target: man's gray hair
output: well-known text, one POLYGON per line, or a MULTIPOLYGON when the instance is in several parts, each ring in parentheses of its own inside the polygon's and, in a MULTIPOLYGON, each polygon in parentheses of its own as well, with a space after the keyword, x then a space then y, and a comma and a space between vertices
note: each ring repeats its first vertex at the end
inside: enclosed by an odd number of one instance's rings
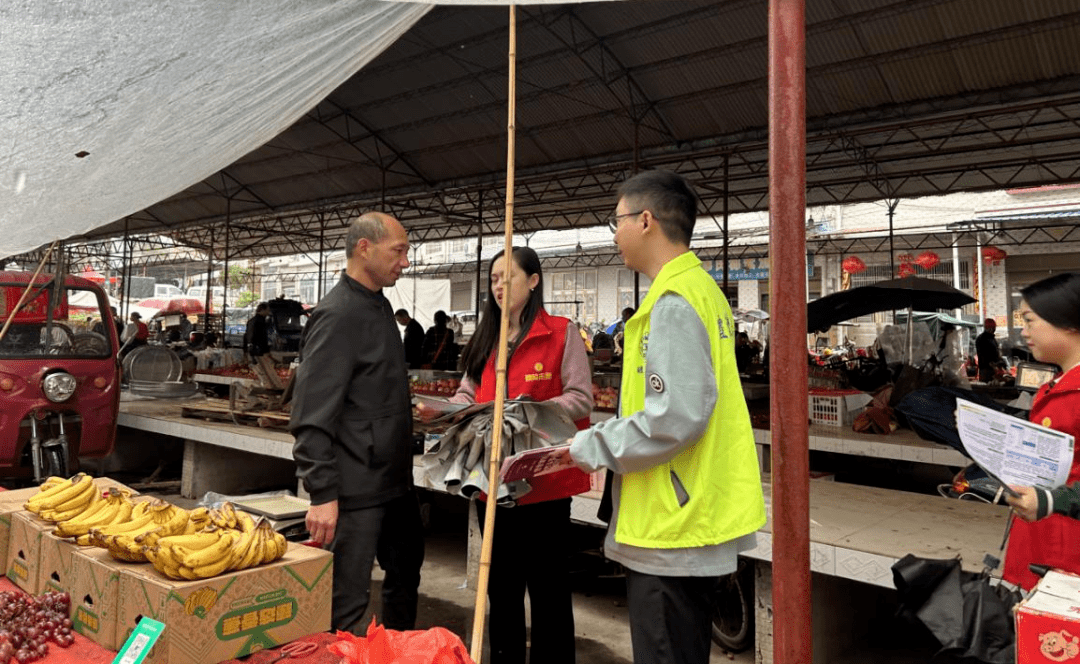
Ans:
POLYGON ((373 243, 379 242, 387 236, 388 232, 380 212, 368 212, 362 214, 351 222, 346 237, 346 257, 351 258, 357 243, 361 239, 366 239, 373 243))

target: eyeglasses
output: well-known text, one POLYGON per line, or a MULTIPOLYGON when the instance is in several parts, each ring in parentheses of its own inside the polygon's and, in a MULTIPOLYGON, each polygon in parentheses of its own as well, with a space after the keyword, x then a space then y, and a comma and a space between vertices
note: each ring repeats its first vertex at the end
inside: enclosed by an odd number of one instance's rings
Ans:
POLYGON ((621 218, 635 216, 642 214, 644 210, 634 212, 621 214, 613 214, 608 217, 608 226, 612 233, 617 232, 621 218))

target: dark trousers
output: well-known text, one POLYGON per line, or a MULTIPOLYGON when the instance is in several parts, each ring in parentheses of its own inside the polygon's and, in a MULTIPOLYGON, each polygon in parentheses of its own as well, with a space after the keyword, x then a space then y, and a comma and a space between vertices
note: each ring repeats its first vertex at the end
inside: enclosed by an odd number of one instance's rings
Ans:
MULTIPOLYGON (((529 664, 573 664, 575 660, 575 644, 573 610, 567 567, 570 533, 570 498, 528 505, 497 508, 488 590, 489 606, 488 631, 492 664, 526 664, 526 636, 524 596, 528 591, 531 609, 531 644, 529 664)), ((478 502, 480 522, 483 528, 485 505, 478 502)))
POLYGON ((640 573, 627 569, 627 594, 634 664, 708 664, 711 649, 713 593, 717 579, 713 577, 667 577, 640 573))
MULTIPOLYGON (((411 493, 384 504, 367 508, 340 512, 330 549, 334 555, 332 610, 332 627, 336 630, 348 631, 364 615, 369 602, 373 562, 377 559, 385 574, 382 591, 382 623, 387 629, 408 630, 415 628, 420 571, 424 556, 424 542, 417 495, 411 493)), ((359 626, 362 634, 367 626, 359 626)))

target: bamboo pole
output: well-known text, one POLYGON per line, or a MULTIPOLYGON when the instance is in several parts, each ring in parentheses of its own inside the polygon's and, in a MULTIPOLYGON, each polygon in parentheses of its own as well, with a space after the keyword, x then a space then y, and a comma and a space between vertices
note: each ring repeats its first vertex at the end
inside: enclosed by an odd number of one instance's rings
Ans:
POLYGON ((15 307, 0 331, 0 341, 4 338, 15 317, 15 312, 18 312, 27 298, 29 293, 33 288, 35 281, 45 265, 58 241, 54 241, 48 248, 42 259, 27 285, 15 307))
POLYGON ((505 281, 496 366, 496 384, 493 419, 496 424, 493 428, 488 475, 488 505, 486 510, 482 540, 470 657, 479 664, 483 651, 483 641, 487 604, 487 595, 493 546, 497 493, 500 482, 499 474, 501 459, 504 405, 505 401, 509 319, 511 304, 514 194, 516 89, 516 15, 515 7, 512 3, 509 7, 508 91, 507 163, 504 245, 505 281))

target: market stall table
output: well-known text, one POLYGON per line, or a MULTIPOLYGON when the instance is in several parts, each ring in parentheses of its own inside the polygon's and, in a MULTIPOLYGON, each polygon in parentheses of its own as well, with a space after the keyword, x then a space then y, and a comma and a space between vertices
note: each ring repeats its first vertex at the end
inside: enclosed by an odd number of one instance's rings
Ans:
MULTIPOLYGON (((894 490, 818 480, 811 482, 810 501, 811 570, 828 578, 866 588, 892 589, 891 565, 909 552, 917 556, 946 558, 961 555, 966 570, 979 571, 985 554, 998 552, 1008 511, 1002 507, 894 490)), ((228 493, 231 489, 214 483, 228 479, 215 473, 252 474, 253 460, 259 455, 291 466, 292 438, 288 433, 216 422, 206 422, 180 417, 181 404, 156 401, 129 401, 121 404, 120 425, 185 438, 184 486, 228 493), (188 450, 222 449, 244 456, 243 461, 223 470, 213 463, 188 463, 188 450)), ((810 448, 848 454, 953 466, 967 465, 968 459, 950 448, 922 440, 905 430, 889 435, 860 434, 845 428, 815 425, 810 428, 810 448)), ((758 565, 758 644, 770 643, 771 578, 769 565, 758 565)), ((599 487, 573 499, 572 518, 583 523, 602 525, 595 516, 601 494, 599 487)), ((773 537, 771 521, 759 531, 756 548, 744 554, 748 558, 764 562, 771 561, 773 537)), ((829 617, 821 625, 832 627, 832 636, 822 639, 820 647, 837 646, 835 634, 848 633, 838 623, 854 615, 850 610, 825 612, 829 617)), ((770 432, 756 429, 754 438, 764 451, 768 449, 770 432)), ((413 470, 417 486, 432 489, 421 471, 413 470)), ((470 555, 478 548, 479 538, 470 536, 470 555)), ((771 486, 766 475, 766 497, 771 496, 771 486)), ((815 601, 823 601, 815 590, 815 601)))

